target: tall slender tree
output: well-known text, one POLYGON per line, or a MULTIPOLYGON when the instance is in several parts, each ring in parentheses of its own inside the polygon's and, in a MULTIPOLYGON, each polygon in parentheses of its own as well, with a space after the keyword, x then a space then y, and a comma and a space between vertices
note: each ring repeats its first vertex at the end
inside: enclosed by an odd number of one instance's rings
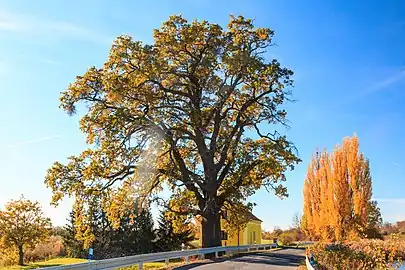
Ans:
POLYGON ((331 174, 329 157, 326 151, 323 151, 320 156, 319 166, 320 188, 320 235, 321 239, 325 239, 326 240, 331 238, 332 231, 330 221, 332 217, 330 206, 332 202, 333 196, 333 189, 331 181, 332 174, 331 174))
POLYGON ((313 237, 315 236, 314 224, 313 217, 312 200, 313 196, 311 196, 311 192, 312 184, 314 178, 313 171, 314 162, 312 158, 310 165, 307 170, 307 173, 304 181, 303 194, 304 201, 303 206, 303 212, 302 223, 301 225, 303 230, 308 236, 313 237))
POLYGON ((164 251, 179 250, 182 248, 182 244, 186 244, 193 239, 192 233, 190 228, 184 227, 182 231, 176 231, 171 220, 170 216, 167 211, 161 211, 158 222, 158 227, 156 231, 156 238, 157 236, 156 245, 156 249, 159 251, 164 251))
POLYGON ((75 215, 73 211, 69 213, 69 217, 68 222, 64 227, 64 231, 63 231, 61 236, 62 236, 65 248, 66 248, 67 254, 69 257, 78 258, 85 258, 86 256, 86 252, 84 248, 83 247, 83 242, 76 239, 75 219, 75 215))
POLYGON ((351 223, 352 215, 351 211, 353 207, 353 202, 351 198, 352 191, 350 189, 348 181, 347 160, 344 152, 341 148, 336 147, 334 152, 332 153, 331 157, 333 169, 332 184, 334 193, 333 194, 333 201, 332 205, 333 213, 331 222, 335 233, 335 238, 338 242, 342 240, 348 235, 348 231, 351 227, 351 223))
POLYGON ((321 228, 320 203, 321 185, 319 171, 320 161, 319 154, 317 151, 316 154, 312 159, 312 162, 310 166, 309 171, 307 176, 309 193, 308 192, 311 214, 310 229, 314 235, 319 235, 321 228))
POLYGON ((357 227, 357 232, 361 234, 367 229, 368 211, 372 193, 371 186, 371 177, 369 167, 369 162, 359 150, 359 141, 357 136, 352 136, 354 137, 344 139, 342 147, 346 154, 347 158, 347 167, 350 187, 352 191, 353 204, 352 209, 354 216, 354 224, 353 225, 357 227))

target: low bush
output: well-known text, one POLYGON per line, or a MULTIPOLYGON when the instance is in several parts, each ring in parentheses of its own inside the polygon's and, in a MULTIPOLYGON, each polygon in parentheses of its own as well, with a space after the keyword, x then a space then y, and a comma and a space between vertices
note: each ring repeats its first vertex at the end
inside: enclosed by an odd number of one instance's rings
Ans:
POLYGON ((278 238, 278 242, 279 240, 280 244, 284 245, 288 245, 292 244, 294 240, 293 236, 289 233, 283 232, 285 233, 282 233, 278 238))
POLYGON ((313 254, 318 265, 319 269, 394 269, 400 265, 405 258, 405 241, 401 241, 397 239, 384 240, 362 240, 354 242, 347 242, 339 244, 334 244, 318 243, 308 249, 308 252, 313 254))
POLYGON ((42 260, 46 260, 66 255, 65 249, 64 247, 62 238, 59 236, 50 236, 48 239, 36 245, 35 248, 26 251, 25 254, 25 261, 30 262, 34 262, 42 260))
MULTIPOLYGON (((32 249, 26 248, 24 254, 24 262, 35 262, 45 260, 67 255, 66 254, 61 236, 50 236, 49 238, 42 242, 38 244, 32 249)), ((0 267, 14 265, 18 263, 18 250, 14 247, 6 247, 0 243, 0 267)))
POLYGON ((10 266, 16 264, 18 261, 18 255, 17 251, 11 248, 7 248, 5 247, 0 243, 0 267, 10 266))

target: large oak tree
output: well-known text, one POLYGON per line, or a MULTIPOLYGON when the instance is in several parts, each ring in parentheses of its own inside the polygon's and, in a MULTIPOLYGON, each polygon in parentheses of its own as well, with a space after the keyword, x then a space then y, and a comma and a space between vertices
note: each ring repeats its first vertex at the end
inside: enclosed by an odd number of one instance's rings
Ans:
POLYGON ((242 200, 263 186, 274 190, 278 196, 286 196, 287 192, 283 184, 285 171, 293 168, 298 161, 293 144, 277 132, 276 128, 286 124, 286 112, 282 106, 290 97, 292 71, 282 67, 277 60, 266 61, 264 54, 272 44, 273 31, 266 28, 255 28, 251 19, 232 16, 226 29, 206 21, 189 22, 181 16, 173 16, 158 30, 154 30, 154 44, 144 44, 127 36, 120 36, 114 42, 108 59, 102 68, 91 68, 83 75, 78 77, 61 96, 61 107, 70 114, 75 113, 77 108, 86 110, 80 122, 81 129, 86 135, 89 148, 79 155, 71 157, 66 165, 56 162, 49 170, 45 182, 53 191, 53 202, 57 203, 66 195, 75 196, 75 202, 84 211, 88 208, 88 198, 96 196, 103 197, 105 190, 110 195, 104 201, 106 211, 112 220, 119 219, 122 210, 134 196, 150 195, 161 190, 164 182, 170 187, 176 199, 185 203, 177 206, 177 213, 201 215, 203 231, 202 242, 204 247, 220 245, 220 210, 229 198, 242 200))

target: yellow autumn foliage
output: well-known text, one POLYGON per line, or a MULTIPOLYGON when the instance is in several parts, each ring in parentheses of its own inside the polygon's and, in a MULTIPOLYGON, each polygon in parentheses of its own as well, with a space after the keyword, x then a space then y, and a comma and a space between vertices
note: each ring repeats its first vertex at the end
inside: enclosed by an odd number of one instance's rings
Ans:
POLYGON ((336 146, 333 152, 329 154, 325 151, 314 155, 308 168, 303 190, 304 200, 303 219, 302 226, 307 235, 314 239, 328 241, 341 241, 347 239, 356 239, 366 237, 366 233, 369 228, 376 226, 380 219, 379 210, 375 202, 371 201, 372 191, 372 182, 368 159, 366 159, 359 149, 359 139, 355 134, 354 136, 345 138, 341 146, 336 146))

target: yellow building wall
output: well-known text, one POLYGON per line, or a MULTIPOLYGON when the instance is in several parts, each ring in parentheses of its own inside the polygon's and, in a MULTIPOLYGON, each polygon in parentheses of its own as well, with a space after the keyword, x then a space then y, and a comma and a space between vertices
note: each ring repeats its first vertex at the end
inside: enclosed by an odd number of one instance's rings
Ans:
MULTIPOLYGON (((231 236, 228 232, 228 240, 222 240, 222 246, 234 246, 238 245, 238 238, 236 233, 233 235, 231 236)), ((239 232, 239 245, 244 245, 245 237, 244 238, 245 233, 243 229, 242 231, 239 232)))
MULTIPOLYGON (((251 220, 247 225, 244 229, 244 230, 239 233, 239 245, 261 244, 261 222, 259 221, 255 221, 251 220)), ((234 246, 238 245, 238 239, 237 234, 236 234, 232 236, 228 234, 228 240, 222 240, 222 246, 234 246)))
MULTIPOLYGON (((251 220, 246 226, 239 234, 239 245, 261 244, 261 221, 251 220)), ((238 244, 238 239, 237 234, 231 235, 230 235, 228 231, 228 240, 222 240, 222 246, 237 246, 238 244)), ((199 241, 201 247, 202 241, 201 237, 199 241)), ((221 228, 222 226, 222 220, 221 218, 221 228)))
POLYGON ((255 221, 251 220, 247 225, 245 229, 245 240, 247 240, 243 243, 247 245, 254 244, 261 244, 261 222, 259 221, 255 221))

